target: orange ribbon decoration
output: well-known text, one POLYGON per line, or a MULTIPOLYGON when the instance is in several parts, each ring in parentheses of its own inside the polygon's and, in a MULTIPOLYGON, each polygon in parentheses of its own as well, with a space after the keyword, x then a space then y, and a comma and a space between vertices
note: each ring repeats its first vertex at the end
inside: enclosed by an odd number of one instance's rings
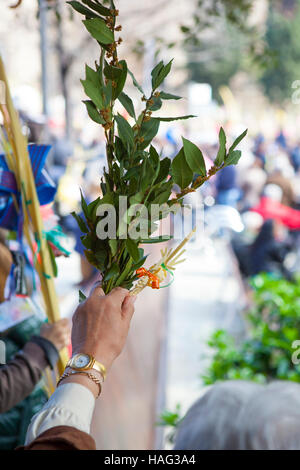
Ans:
POLYGON ((144 268, 139 268, 136 272, 139 278, 146 276, 148 277, 148 283, 147 285, 153 289, 159 289, 160 287, 160 281, 157 276, 144 268))

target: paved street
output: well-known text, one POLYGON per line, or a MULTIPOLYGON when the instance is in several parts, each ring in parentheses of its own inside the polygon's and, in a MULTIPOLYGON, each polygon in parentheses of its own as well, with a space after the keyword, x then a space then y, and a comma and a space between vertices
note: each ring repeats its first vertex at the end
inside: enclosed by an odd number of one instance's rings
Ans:
POLYGON ((168 317, 166 363, 166 385, 165 408, 171 411, 175 409, 177 403, 181 404, 183 413, 199 396, 203 388, 199 377, 209 362, 209 350, 206 344, 208 338, 215 329, 225 328, 238 335, 241 330, 242 325, 239 313, 244 305, 243 291, 236 271, 232 256, 225 243, 219 240, 213 243, 208 241, 205 245, 205 249, 201 248, 198 242, 190 243, 187 252, 187 261, 177 270, 175 283, 171 286, 168 317))

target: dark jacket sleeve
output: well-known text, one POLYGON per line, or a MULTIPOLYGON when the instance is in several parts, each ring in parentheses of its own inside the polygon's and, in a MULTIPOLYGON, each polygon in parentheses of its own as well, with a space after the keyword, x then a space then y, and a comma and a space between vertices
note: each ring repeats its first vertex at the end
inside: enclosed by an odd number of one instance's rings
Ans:
POLYGON ((27 446, 17 448, 17 450, 96 450, 95 440, 88 434, 77 429, 69 426, 56 426, 46 431, 40 435, 33 441, 27 446))
POLYGON ((47 357, 43 349, 38 345, 30 341, 24 347, 14 358, 5 365, 0 368, 0 413, 5 413, 24 399, 32 392, 35 386, 41 378, 43 370, 48 366, 48 362, 47 357))

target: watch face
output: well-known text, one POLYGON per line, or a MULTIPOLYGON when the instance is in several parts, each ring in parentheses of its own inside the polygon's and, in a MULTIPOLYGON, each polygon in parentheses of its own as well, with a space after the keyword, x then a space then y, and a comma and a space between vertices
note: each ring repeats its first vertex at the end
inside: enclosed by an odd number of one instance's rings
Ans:
POLYGON ((83 368, 87 367, 90 361, 90 357, 88 355, 82 354, 78 354, 80 355, 75 356, 73 360, 73 365, 77 368, 83 368))

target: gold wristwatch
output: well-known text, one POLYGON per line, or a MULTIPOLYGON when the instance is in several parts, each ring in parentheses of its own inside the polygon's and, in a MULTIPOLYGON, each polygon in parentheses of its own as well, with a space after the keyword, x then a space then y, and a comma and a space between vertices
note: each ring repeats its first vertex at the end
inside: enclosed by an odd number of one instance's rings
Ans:
POLYGON ((67 362, 67 367, 70 367, 75 370, 80 371, 85 371, 94 369, 101 373, 101 374, 105 380, 106 375, 106 369, 104 365, 97 361, 96 361, 94 357, 88 354, 84 353, 79 353, 72 356, 72 358, 67 362))

